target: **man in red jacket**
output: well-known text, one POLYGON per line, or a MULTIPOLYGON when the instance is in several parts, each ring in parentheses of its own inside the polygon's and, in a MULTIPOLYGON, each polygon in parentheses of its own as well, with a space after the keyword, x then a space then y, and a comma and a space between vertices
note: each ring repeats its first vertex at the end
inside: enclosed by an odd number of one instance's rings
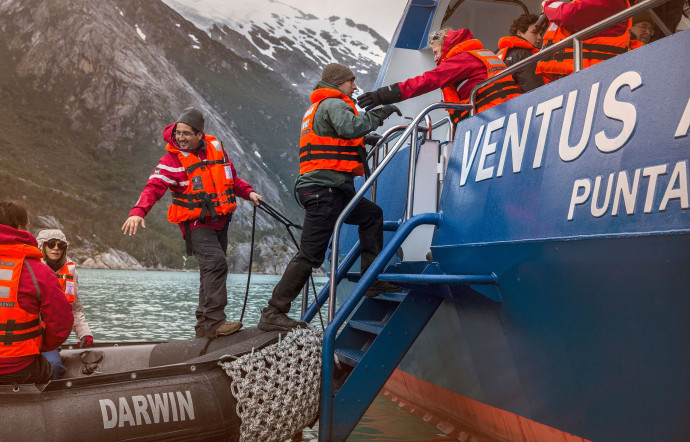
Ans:
POLYGON ((243 327, 241 322, 227 321, 224 309, 227 304, 227 289, 226 285, 228 268, 226 258, 228 239, 227 233, 232 214, 236 207, 235 195, 252 202, 258 206, 262 197, 252 189, 251 185, 237 176, 236 170, 219 141, 214 137, 204 133, 205 120, 201 112, 194 107, 185 108, 175 123, 168 125, 163 131, 167 152, 159 161, 149 178, 139 198, 122 227, 125 234, 136 234, 139 227, 146 228, 144 218, 158 200, 169 190, 173 201, 168 210, 168 220, 179 225, 187 244, 187 255, 193 254, 199 263, 200 271, 199 303, 195 313, 197 321, 195 328, 197 338, 205 337, 212 338, 231 334, 243 327))
POLYGON ((41 262, 42 254, 37 247, 36 239, 27 231, 29 223, 27 209, 21 202, 0 200, 0 384, 21 383, 46 383, 51 379, 52 373, 50 364, 40 352, 54 350, 66 340, 72 329, 73 319, 71 306, 61 289, 55 274, 47 265, 41 262))
MULTIPOLYGON (((418 76, 362 94, 358 99, 358 105, 368 111, 377 106, 395 103, 430 92, 441 88, 444 101, 457 103, 468 102, 474 86, 506 68, 505 64, 491 51, 483 48, 481 41, 475 39, 471 31, 467 29, 450 30, 445 28, 432 34, 429 39, 437 67, 418 76)), ((475 112, 480 112, 518 95, 521 92, 511 76, 506 76, 478 91, 475 104, 475 112)), ((468 112, 457 113, 449 111, 455 123, 466 116, 468 112)))

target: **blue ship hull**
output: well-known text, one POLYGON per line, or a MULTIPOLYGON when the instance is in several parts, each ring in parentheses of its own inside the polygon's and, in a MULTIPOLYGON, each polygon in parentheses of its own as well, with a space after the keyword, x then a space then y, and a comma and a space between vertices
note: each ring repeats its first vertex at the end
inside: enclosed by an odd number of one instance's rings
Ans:
MULTIPOLYGON (((690 98, 690 60, 683 56, 690 45, 690 31, 684 31, 547 85, 462 122, 457 129, 438 210, 443 215, 431 242, 432 257, 446 274, 496 274, 501 303, 474 289, 454 288, 410 350, 386 388, 390 393, 446 422, 456 435, 471 435, 481 440, 690 440, 690 272, 690 211, 688 206, 690 98)), ((407 162, 400 162, 397 170, 382 173, 377 201, 388 220, 401 216, 400 183, 407 162)))

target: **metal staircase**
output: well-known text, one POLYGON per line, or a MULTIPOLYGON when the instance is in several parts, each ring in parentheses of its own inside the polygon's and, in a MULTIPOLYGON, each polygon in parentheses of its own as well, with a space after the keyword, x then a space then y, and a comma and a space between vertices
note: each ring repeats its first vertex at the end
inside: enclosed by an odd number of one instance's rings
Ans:
MULTIPOLYGON (((334 441, 345 440, 426 325, 444 298, 450 297, 450 284, 461 284, 488 287, 492 289, 480 291, 495 301, 501 302, 500 294, 496 288, 496 275, 445 275, 435 262, 403 262, 390 266, 382 273, 383 268, 412 230, 421 224, 437 224, 440 214, 425 214, 415 216, 403 223, 364 275, 345 273, 355 260, 359 250, 359 243, 355 245, 338 269, 337 281, 348 275, 350 279, 360 279, 325 331, 323 347, 321 406, 318 438, 322 441, 334 441), (404 288, 400 292, 382 294, 374 298, 363 297, 364 293, 375 279, 391 282, 404 288)), ((316 308, 313 304, 303 319, 308 320, 313 317, 316 308)), ((321 302, 325 300, 328 287, 324 287, 318 297, 321 302)))
POLYGON ((342 368, 335 372, 335 385, 342 384, 334 393, 333 402, 331 433, 330 440, 342 440, 346 439, 412 344, 442 301, 442 297, 426 295, 413 290, 406 290, 400 293, 381 295, 376 298, 368 298, 363 301, 336 339, 335 352, 342 368))

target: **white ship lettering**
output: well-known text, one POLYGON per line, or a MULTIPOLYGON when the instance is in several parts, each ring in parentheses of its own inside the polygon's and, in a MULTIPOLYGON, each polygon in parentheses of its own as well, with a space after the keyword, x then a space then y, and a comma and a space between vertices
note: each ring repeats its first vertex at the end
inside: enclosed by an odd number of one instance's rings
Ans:
POLYGON ((182 421, 195 419, 194 407, 190 391, 160 393, 144 395, 136 395, 129 397, 119 397, 116 405, 112 399, 99 399, 104 429, 109 429, 117 427, 123 427, 127 424, 133 426, 153 424, 182 421))
POLYGON ((644 205, 642 210, 646 214, 652 213, 655 208, 660 212, 666 211, 669 204, 672 200, 679 200, 681 210, 690 208, 688 186, 688 161, 684 160, 673 165, 671 174, 667 177, 667 171, 671 169, 671 165, 665 164, 636 169, 632 174, 632 179, 627 171, 621 171, 617 173, 610 173, 606 179, 605 190, 602 184, 604 177, 600 176, 595 177, 593 187, 591 178, 576 179, 573 185, 567 220, 571 222, 574 218, 576 207, 590 202, 590 215, 598 218, 603 216, 608 212, 613 190, 613 203, 610 208, 612 217, 622 213, 621 202, 626 215, 634 215, 636 211, 637 196, 640 191, 644 192, 642 187, 646 184, 646 193, 644 193, 644 205), (657 186, 665 185, 662 198, 658 202, 655 198, 657 186))

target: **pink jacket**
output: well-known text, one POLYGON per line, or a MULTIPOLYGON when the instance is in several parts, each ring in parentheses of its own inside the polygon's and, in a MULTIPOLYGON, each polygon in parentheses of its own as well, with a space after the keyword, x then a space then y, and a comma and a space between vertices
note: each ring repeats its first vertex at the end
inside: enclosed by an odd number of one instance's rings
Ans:
MULTIPOLYGON (((54 272, 45 264, 38 259, 27 258, 24 265, 30 265, 38 283, 41 296, 40 306, 36 295, 36 291, 31 274, 26 268, 22 268, 19 284, 18 302, 20 307, 29 313, 36 314, 40 311, 44 326, 44 331, 41 351, 50 351, 55 349, 67 339, 72 329, 73 321, 72 308, 60 286, 54 272)), ((0 244, 9 245, 22 243, 36 247, 37 243, 35 238, 28 232, 0 224, 0 244)), ((12 373, 29 366, 35 358, 35 354, 21 357, 0 358, 0 374, 12 373)))
MULTIPOLYGON (((421 95, 450 84, 455 84, 461 99, 468 99, 473 87, 487 78, 487 71, 484 64, 471 54, 461 53, 439 63, 437 67, 420 75, 398 83, 403 100, 421 95)), ((456 31, 452 30, 447 33, 444 39, 442 50, 443 57, 457 44, 475 38, 469 29, 460 29, 456 31)))
MULTIPOLYGON (((551 22, 561 26, 571 34, 580 31, 629 7, 627 0, 575 0, 569 3, 562 2, 561 0, 547 0, 544 6, 544 13, 551 22)), ((591 37, 619 36, 626 32, 627 24, 625 20, 617 24, 591 37)))
MULTIPOLYGON (((182 194, 188 185, 188 176, 176 154, 167 152, 159 161, 149 178, 136 204, 130 211, 129 216, 138 216, 145 217, 157 201, 169 190, 182 194)), ((225 152, 225 157, 231 166, 234 183, 234 194, 242 198, 249 199, 249 195, 253 190, 250 184, 238 177, 234 167, 225 152)), ((228 223, 229 215, 221 215, 218 221, 214 221, 208 216, 203 224, 198 220, 194 220, 189 228, 209 227, 219 231, 228 223)), ((178 147, 172 136, 177 123, 172 123, 163 130, 163 137, 165 141, 178 147)), ((206 150, 204 145, 196 154, 201 160, 206 160, 206 150)), ((180 229, 184 235, 184 226, 180 223, 180 229)))

